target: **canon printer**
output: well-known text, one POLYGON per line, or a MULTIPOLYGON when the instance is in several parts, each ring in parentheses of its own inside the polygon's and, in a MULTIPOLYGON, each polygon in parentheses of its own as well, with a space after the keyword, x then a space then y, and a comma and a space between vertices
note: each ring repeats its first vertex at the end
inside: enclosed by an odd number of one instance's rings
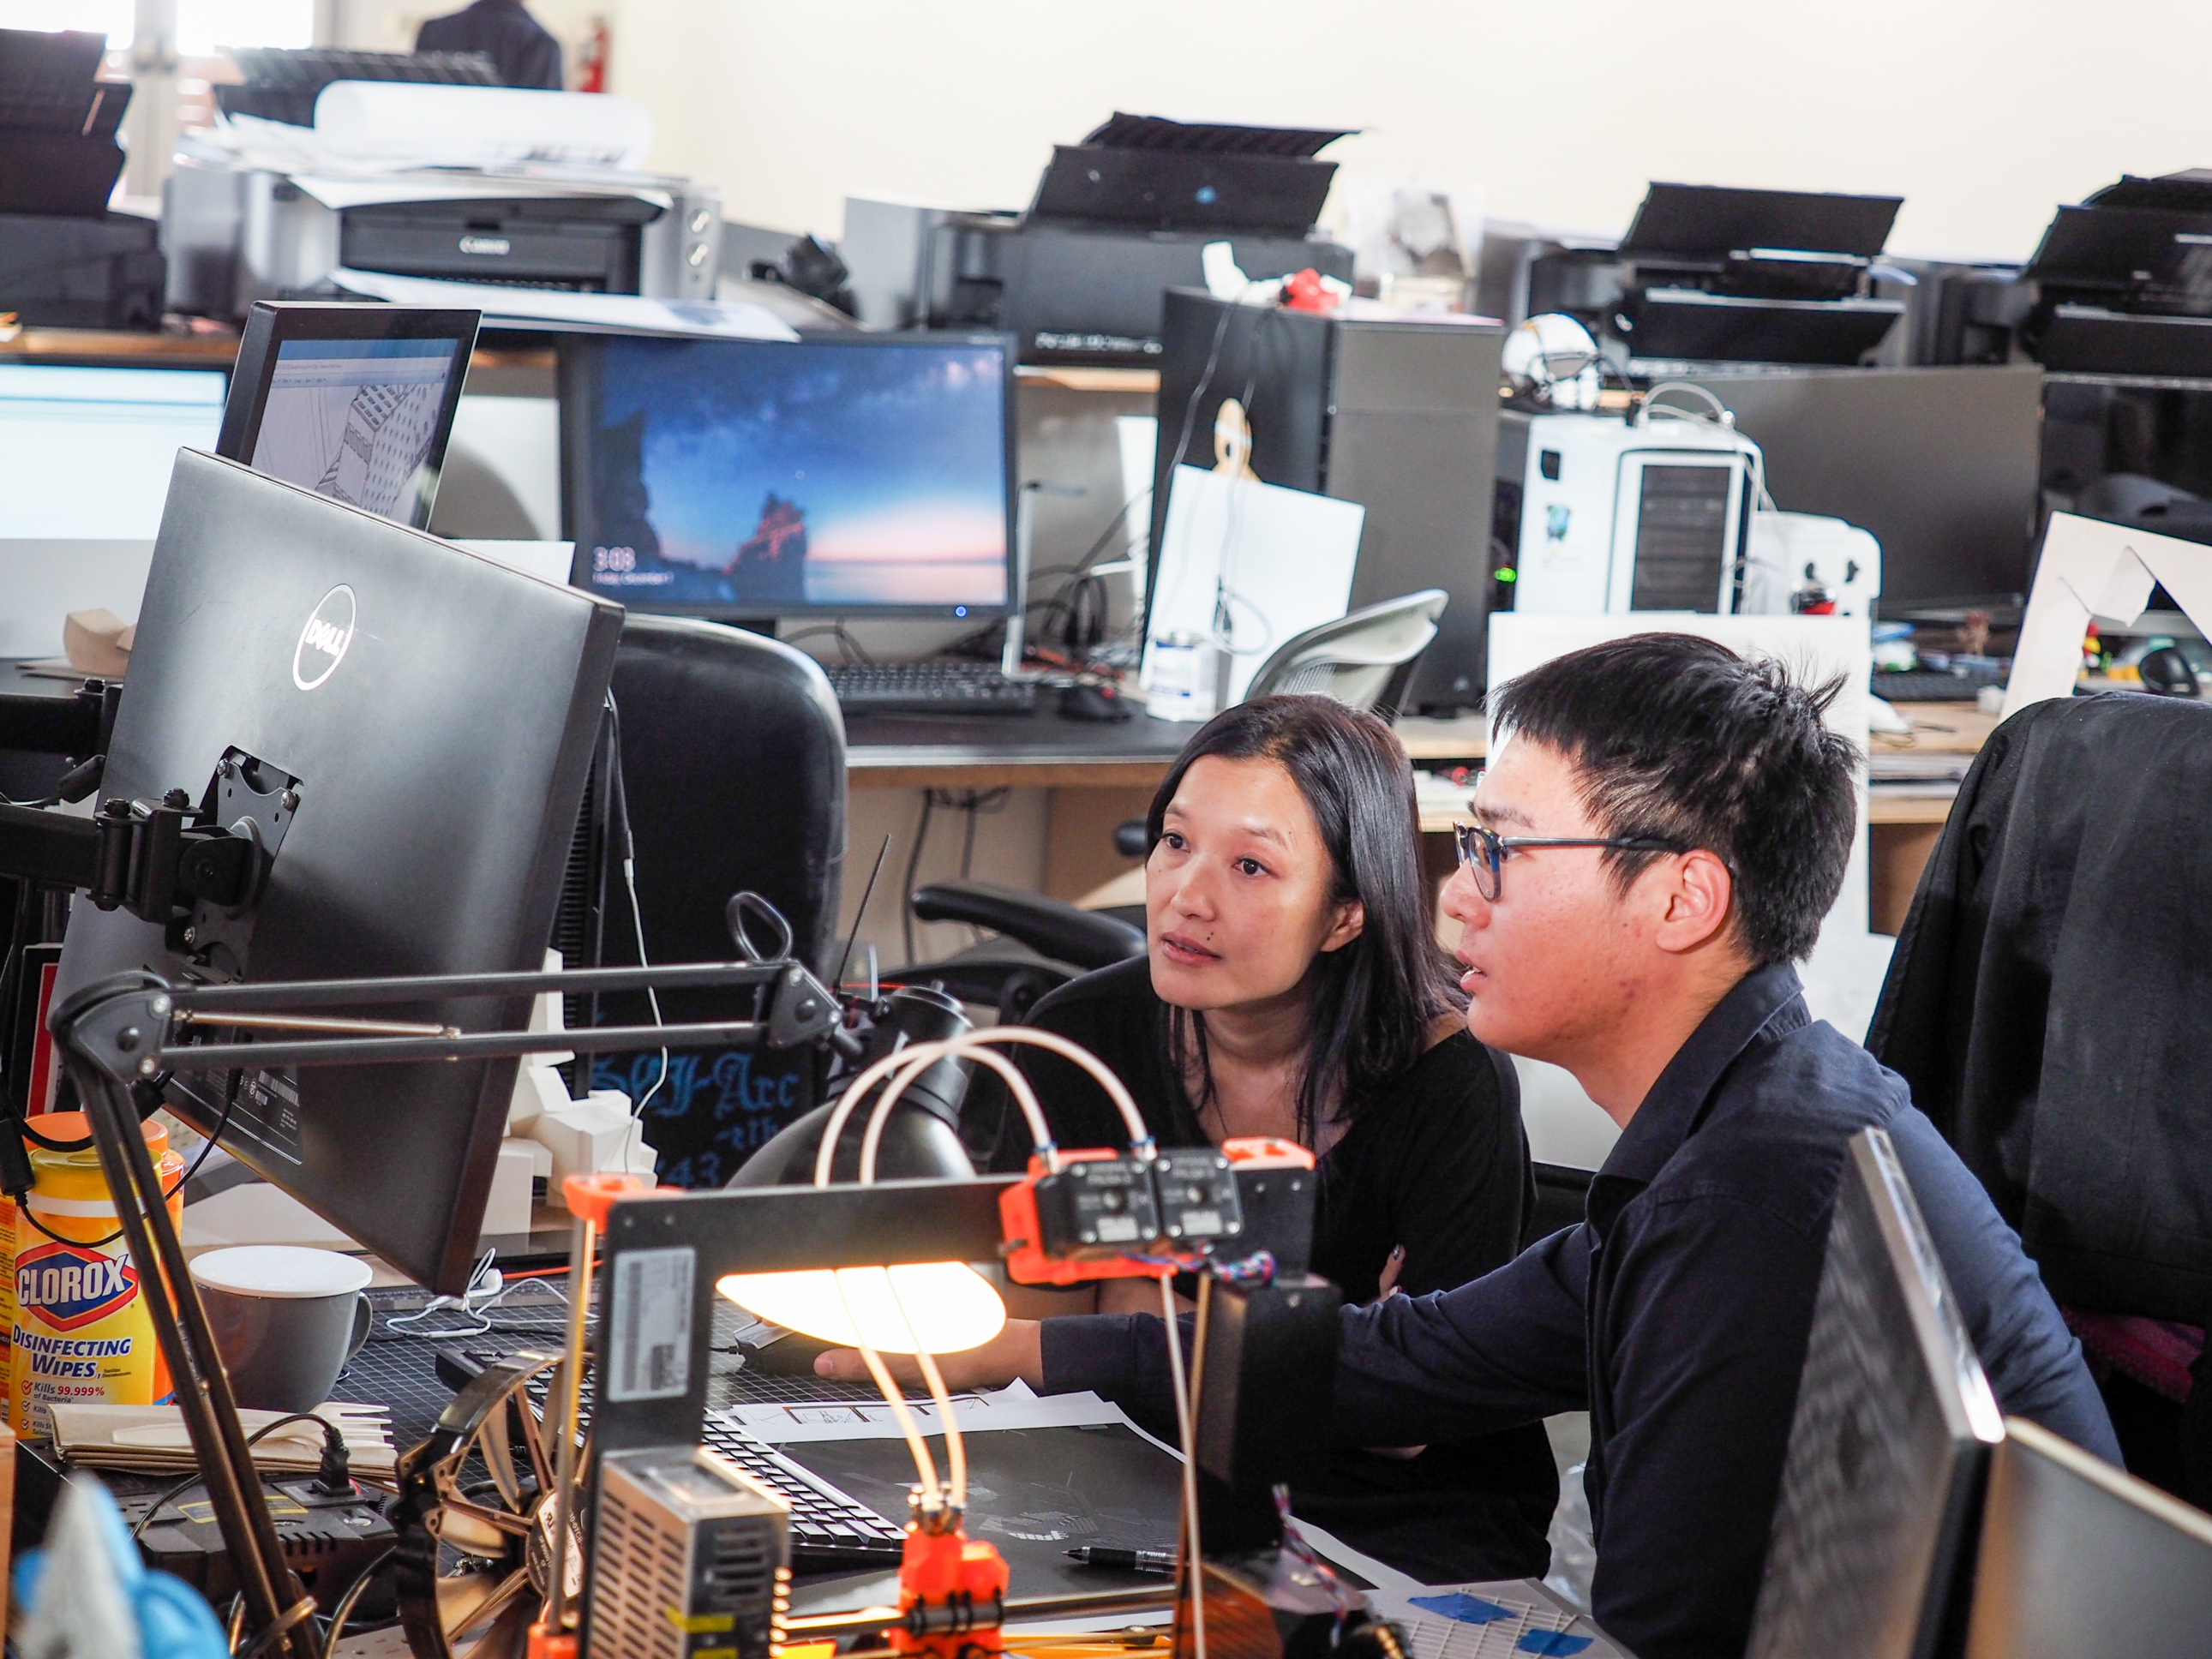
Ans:
POLYGON ((328 295, 337 270, 703 301, 714 299, 721 240, 719 190, 696 180, 584 166, 410 166, 319 165, 315 133, 307 129, 319 93, 337 81, 465 81, 466 54, 449 63, 397 54, 270 52, 240 54, 252 75, 245 87, 222 88, 228 125, 214 134, 186 134, 165 198, 164 228, 172 308, 218 317, 241 318, 255 301, 328 295))
POLYGON ((1317 153, 1343 132, 1199 125, 1118 112, 1078 144, 1056 146, 1027 212, 973 212, 874 198, 848 198, 841 248, 862 321, 874 327, 991 327, 1016 335, 1023 362, 1154 365, 1161 353, 1162 296, 1170 287, 1203 285, 1201 248, 1226 240, 1242 271, 1257 280, 1310 269, 1350 282, 1352 252, 1313 231, 1336 167, 1317 153))

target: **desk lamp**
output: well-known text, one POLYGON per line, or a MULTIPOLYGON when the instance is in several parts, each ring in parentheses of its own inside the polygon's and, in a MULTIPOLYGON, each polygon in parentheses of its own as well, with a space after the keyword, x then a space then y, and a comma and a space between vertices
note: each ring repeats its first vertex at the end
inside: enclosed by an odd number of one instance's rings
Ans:
MULTIPOLYGON (((1185 1460, 1182 1571, 1176 1588, 1009 1600, 1005 1562, 959 1530, 966 1486, 965 1447, 933 1356, 994 1335, 1005 1317, 994 1292, 963 1263, 1005 1255, 1014 1277, 1030 1282, 1135 1274, 1156 1277, 1173 1334, 1175 1275, 1249 1245, 1237 1149, 1157 1149, 1121 1081, 1077 1046, 1046 1033, 1000 1028, 889 1055, 856 1077, 825 1129, 815 1186, 696 1193, 577 1194, 592 1233, 605 1232, 599 1376, 592 1434, 598 1468, 629 1453, 696 1452, 702 1425, 713 1295, 719 1290, 859 1347, 906 1434, 920 1479, 897 1605, 820 1619, 782 1620, 781 1607, 738 1644, 744 1659, 772 1659, 785 1641, 878 1632, 889 1650, 949 1659, 999 1651, 1006 1619, 1103 1615, 1178 1600, 1194 1659, 1206 1659, 1206 1607, 1227 1582, 1200 1558, 1199 1466, 1234 1475, 1256 1440, 1234 1384, 1260 1354, 1200 1334, 1201 1409, 1226 1387, 1230 1410, 1194 1411, 1179 1337, 1168 1347, 1185 1460), (1026 1177, 876 1182, 884 1127, 903 1088, 947 1058, 984 1065, 1006 1078, 1037 1143, 1026 1177), (1026 1081, 1000 1050, 1016 1042, 1052 1048, 1098 1078, 1133 1133, 1127 1150, 1060 1151, 1026 1081), (881 1356, 912 1352, 925 1376, 946 1432, 950 1480, 940 1484, 926 1443, 881 1356), (828 1185, 828 1161, 845 1123, 881 1083, 863 1138, 860 1185, 828 1185), (823 1285, 826 1273, 835 1320, 792 1301, 823 1285), (1211 1447, 1198 1426, 1201 1414, 1227 1424, 1211 1447)), ((538 1052, 828 1042, 840 1021, 836 1000, 796 963, 751 963, 253 985, 173 986, 148 972, 118 975, 76 993, 52 1019, 58 1047, 87 1107, 135 1262, 179 1288, 149 1304, 227 1546, 238 1563, 253 1650, 313 1659, 313 1601, 288 1581, 222 1366, 136 1123, 132 1086, 167 1071, 477 1058, 538 1052), (361 1018, 379 1004, 629 991, 684 983, 751 987, 763 999, 757 1019, 666 1027, 471 1032, 361 1018), (193 1042, 202 1029, 273 1040, 193 1042)), ((556 1656, 595 1644, 599 1580, 586 1571, 575 1630, 565 1628, 568 1571, 556 1567, 533 1650, 556 1656)), ((593 1539, 607 1499, 605 1482, 575 1474, 574 1432, 562 1432, 558 1505, 581 1498, 593 1539)), ((1255 1648, 1244 1638, 1282 1625, 1259 1591, 1231 1594, 1238 1655, 1284 1650, 1273 1635, 1255 1648)), ((1334 1299, 1318 1281, 1295 1279, 1276 1284, 1308 1329, 1334 1333, 1334 1299)), ((1272 1274, 1263 1256, 1221 1269, 1237 1295, 1272 1274)), ((1297 1171, 1243 1157, 1279 1188, 1300 1188, 1297 1171)), ((1216 1334, 1259 1330, 1267 1320, 1215 1318, 1216 1334)), ((1352 1628, 1340 1601, 1328 1638, 1352 1628)), ((1203 1324, 1212 1275, 1200 1279, 1203 1324)), ((566 1525, 550 1540, 565 1554, 566 1525)))

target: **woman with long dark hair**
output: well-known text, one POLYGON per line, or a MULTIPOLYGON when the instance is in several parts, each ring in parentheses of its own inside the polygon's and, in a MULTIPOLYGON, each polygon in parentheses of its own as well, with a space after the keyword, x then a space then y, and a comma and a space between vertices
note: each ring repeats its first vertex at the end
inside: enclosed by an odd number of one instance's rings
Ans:
MULTIPOLYGON (((1316 1153, 1320 1179, 1311 1267, 1359 1302, 1396 1290, 1419 1295, 1468 1283, 1513 1258, 1534 1209, 1533 1180, 1511 1065, 1468 1035, 1455 967, 1437 944, 1421 866, 1411 764, 1386 725, 1323 696, 1266 697, 1224 710, 1194 735, 1157 793, 1148 817, 1146 957, 1077 979, 1039 1002, 1030 1022, 1089 1048, 1124 1079, 1161 1146, 1203 1146, 1240 1136, 1273 1135, 1298 1141, 1316 1153)), ((1541 1574, 1557 1477, 1544 1431, 1534 1425, 1448 1446, 1336 1453, 1324 1480, 1295 1495, 1296 1511, 1426 1583, 1541 1574)), ((1062 1148, 1122 1146, 1127 1129, 1092 1079, 1048 1052, 1018 1049, 1062 1148)), ((1018 1312, 1146 1314, 1159 1306, 1151 1281, 1119 1279, 1092 1291, 1010 1301, 1018 1312)), ((994 1166, 1019 1170, 1030 1152, 1026 1127, 1012 1113, 994 1166)), ((993 1349, 1043 1340, 1048 1382, 1053 1340, 1021 1321, 993 1349)), ((1315 1401, 1314 1435, 1328 1436, 1328 1401, 1315 1401)))

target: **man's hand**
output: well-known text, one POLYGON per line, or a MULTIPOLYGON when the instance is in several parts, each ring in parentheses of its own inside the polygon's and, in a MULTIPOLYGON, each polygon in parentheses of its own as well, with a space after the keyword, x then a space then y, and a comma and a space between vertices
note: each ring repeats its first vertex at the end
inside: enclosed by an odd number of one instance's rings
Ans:
MULTIPOLYGON (((1001 1387, 1020 1378, 1036 1390, 1043 1388, 1039 1321, 1009 1319, 997 1337, 975 1349, 934 1357, 948 1389, 955 1392, 1001 1387)), ((856 1350, 830 1350, 817 1356, 814 1369, 818 1376, 843 1381, 866 1382, 872 1380, 865 1363, 856 1350)), ((886 1354, 880 1356, 894 1376, 906 1382, 921 1381, 921 1369, 911 1356, 886 1354)))

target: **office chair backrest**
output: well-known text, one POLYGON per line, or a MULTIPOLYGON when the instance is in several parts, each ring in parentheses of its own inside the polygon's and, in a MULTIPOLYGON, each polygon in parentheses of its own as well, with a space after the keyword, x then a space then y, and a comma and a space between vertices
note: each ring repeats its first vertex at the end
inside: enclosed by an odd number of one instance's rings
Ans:
POLYGON ((1449 599, 1444 589, 1428 589, 1366 607, 1294 636, 1276 650, 1255 673, 1247 693, 1248 699, 1280 693, 1319 693, 1394 720, 1422 653, 1437 635, 1437 622, 1449 599))
MULTIPOLYGON (((832 973, 846 824, 845 742, 840 712, 820 667, 801 653, 763 636, 702 621, 633 614, 625 622, 613 677, 627 805, 635 842, 636 890, 647 950, 654 962, 730 960, 735 949, 724 919, 731 894, 748 889, 769 899, 792 924, 794 953, 823 975, 832 973)), ((667 1079, 647 1113, 647 1137, 660 1152, 659 1179, 669 1184, 718 1188, 757 1147, 815 1103, 811 1054, 765 1050, 672 1054, 667 1079)), ((602 957, 611 965, 636 960, 635 932, 617 851, 605 900, 602 957)), ((594 1078, 641 1099, 661 1071, 659 1050, 601 1056, 594 1078)), ((668 1022, 729 1017, 728 993, 661 994, 661 1012, 668 1022)), ((602 999, 601 1020, 650 1021, 642 999, 602 999)))
POLYGON ((2033 1424, 2009 1419, 1990 1473, 1965 1659, 2058 1659, 2091 1653, 2212 1656, 2212 1517, 2103 1462, 2033 1424))

